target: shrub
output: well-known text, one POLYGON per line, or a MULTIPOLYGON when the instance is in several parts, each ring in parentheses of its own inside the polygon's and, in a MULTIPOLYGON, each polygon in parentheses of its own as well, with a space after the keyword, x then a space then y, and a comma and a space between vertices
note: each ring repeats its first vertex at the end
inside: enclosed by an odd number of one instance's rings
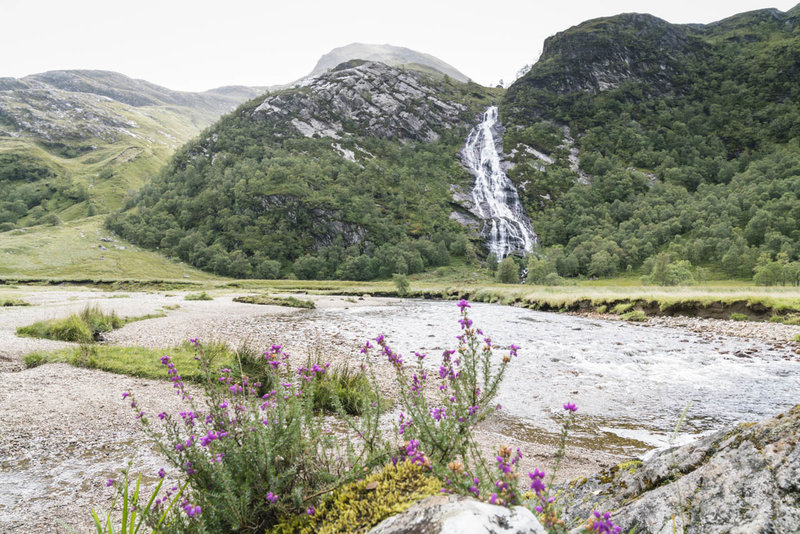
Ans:
POLYGON ((401 297, 407 295, 409 290, 410 284, 408 279, 406 275, 402 274, 393 274, 392 278, 398 293, 401 297))
POLYGON ((742 313, 737 313, 735 312, 730 314, 730 320, 735 321, 746 321, 748 320, 748 316, 742 313))
POLYGON ((506 256, 500 263, 497 269, 496 278, 500 283, 511 284, 515 284, 520 282, 519 266, 518 265, 512 256, 506 256))
POLYGON ((190 293, 184 296, 184 300, 189 301, 209 301, 214 299, 204 291, 197 293, 190 293))
MULTIPOLYGON (((384 463, 388 457, 386 445, 380 440, 378 424, 383 405, 378 398, 367 404, 367 410, 358 420, 339 412, 339 421, 348 431, 348 440, 327 431, 325 419, 315 417, 309 387, 321 370, 306 367, 292 368, 290 356, 274 344, 264 357, 275 388, 264 395, 259 394, 259 385, 247 377, 237 377, 228 369, 223 369, 220 376, 212 376, 209 363, 204 351, 198 344, 198 357, 205 371, 203 405, 196 401, 186 389, 175 365, 167 355, 161 358, 177 391, 188 405, 179 419, 163 412, 157 416, 164 422, 156 429, 132 397, 131 404, 141 421, 146 434, 155 439, 160 450, 171 464, 185 473, 189 494, 189 510, 199 510, 192 518, 206 532, 266 531, 284 516, 301 514, 322 495, 384 463)), ((179 527, 177 531, 196 530, 191 523, 188 528, 179 527)))

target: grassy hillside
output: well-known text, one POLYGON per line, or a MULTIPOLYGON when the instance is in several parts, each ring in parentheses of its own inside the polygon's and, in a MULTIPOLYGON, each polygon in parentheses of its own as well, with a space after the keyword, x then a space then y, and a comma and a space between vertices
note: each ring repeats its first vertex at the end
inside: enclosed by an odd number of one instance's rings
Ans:
POLYGON ((174 262, 157 253, 142 250, 118 238, 102 228, 103 216, 96 216, 91 218, 52 227, 42 226, 5 232, 0 239, 0 277, 24 278, 96 279, 156 279, 160 280, 177 279, 188 281, 207 281, 218 279, 181 263, 174 262))

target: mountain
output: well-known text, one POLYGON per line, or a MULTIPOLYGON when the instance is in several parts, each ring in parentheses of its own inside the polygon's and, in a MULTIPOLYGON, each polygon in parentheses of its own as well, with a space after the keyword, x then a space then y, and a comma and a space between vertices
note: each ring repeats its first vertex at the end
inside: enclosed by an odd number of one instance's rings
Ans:
POLYGON ((72 70, 41 73, 18 79, 0 77, 0 231, 19 226, 73 219, 118 209, 125 194, 138 188, 165 163, 175 149, 241 102, 263 92, 261 88, 227 87, 200 93, 177 92, 142 80, 135 80, 118 73, 103 71, 72 70))
POLYGON ((362 60, 350 60, 297 86, 249 101, 205 131, 202 137, 182 147, 162 173, 125 206, 129 209, 110 218, 107 227, 140 246, 159 250, 203 269, 228 276, 269 278, 292 274, 300 278, 344 278, 361 280, 398 273, 412 273, 448 263, 450 252, 463 256, 468 249, 467 230, 453 219, 452 188, 468 187, 471 178, 454 158, 472 125, 501 92, 423 72, 362 60))
MULTIPOLYGON (((749 277, 770 265, 795 263, 800 253, 800 158, 800 27, 800 5, 785 13, 772 9, 743 13, 709 25, 673 25, 650 15, 627 14, 587 21, 547 39, 541 59, 508 89, 499 107, 507 130, 503 143, 511 167, 510 176, 519 189, 553 270, 564 276, 608 276, 624 270, 665 273, 668 266, 706 267, 698 276, 749 277)), ((770 283, 791 282, 794 277, 779 279, 772 278, 770 283)))
POLYGON ((321 57, 309 76, 313 77, 332 69, 341 64, 353 60, 363 60, 382 63, 390 66, 401 67, 428 72, 432 71, 446 75, 455 81, 468 82, 469 78, 455 68, 443 61, 431 55, 415 51, 404 47, 400 47, 387 44, 382 45, 374 44, 352 43, 345 46, 336 48, 321 57))

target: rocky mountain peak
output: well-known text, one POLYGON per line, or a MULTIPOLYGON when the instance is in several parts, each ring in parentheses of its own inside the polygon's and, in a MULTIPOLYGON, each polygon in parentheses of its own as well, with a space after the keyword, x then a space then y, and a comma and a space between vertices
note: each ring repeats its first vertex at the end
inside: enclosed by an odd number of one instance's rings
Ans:
POLYGON ((467 105, 443 97, 436 79, 417 71, 394 67, 381 63, 362 60, 350 60, 320 75, 305 81, 303 86, 291 88, 269 96, 250 113, 254 119, 289 122, 295 131, 307 137, 319 136, 337 139, 348 135, 363 135, 389 139, 404 139, 424 141, 433 141, 439 138, 441 130, 466 125, 469 119, 467 105))
POLYGON ((390 66, 405 66, 412 69, 426 71, 432 70, 444 74, 457 81, 468 82, 468 77, 449 64, 431 55, 406 48, 387 44, 380 45, 376 44, 352 43, 345 46, 336 48, 321 57, 309 76, 317 76, 345 62, 357 59, 383 63, 390 66))

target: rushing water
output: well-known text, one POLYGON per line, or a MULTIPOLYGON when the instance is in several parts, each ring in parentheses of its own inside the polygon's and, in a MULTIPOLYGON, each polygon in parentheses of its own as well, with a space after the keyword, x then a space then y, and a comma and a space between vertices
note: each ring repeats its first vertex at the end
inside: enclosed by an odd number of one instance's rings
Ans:
POLYGON ((471 131, 466 141, 463 151, 463 161, 475 178, 475 185, 472 192, 475 213, 484 221, 482 234, 486 239, 489 251, 502 258, 514 252, 530 251, 538 241, 523 207, 513 183, 503 171, 495 137, 498 118, 498 110, 496 106, 490 106, 483 115, 482 122, 471 131))
MULTIPOLYGON (((504 432, 534 441, 537 435, 552 436, 558 432, 562 403, 572 401, 580 407, 574 438, 587 447, 632 454, 667 444, 687 403, 692 402, 680 432, 680 438, 722 428, 736 422, 757 420, 776 414, 798 402, 800 387, 800 358, 787 349, 775 349, 763 343, 716 336, 703 336, 677 329, 584 318, 489 304, 473 304, 471 315, 477 325, 504 349, 512 343, 522 346, 518 357, 511 362, 498 399, 503 404, 504 432)), ((459 331, 456 303, 406 300, 390 306, 358 307, 347 310, 309 312, 308 319, 361 342, 380 333, 385 334, 392 347, 405 355, 416 349, 429 353, 428 365, 437 367, 442 349, 454 348, 459 331)))

